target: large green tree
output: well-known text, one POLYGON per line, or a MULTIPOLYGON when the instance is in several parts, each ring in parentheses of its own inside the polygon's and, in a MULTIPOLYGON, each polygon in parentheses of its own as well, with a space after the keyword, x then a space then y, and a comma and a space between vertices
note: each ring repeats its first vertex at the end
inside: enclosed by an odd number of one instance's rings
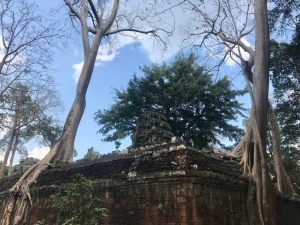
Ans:
MULTIPOLYGON (((300 131, 299 125, 300 115, 299 113, 300 89, 300 24, 299 9, 300 5, 299 1, 279 0, 271 0, 269 1, 275 3, 273 8, 269 9, 269 18, 271 30, 279 34, 292 35, 290 39, 287 39, 283 42, 279 42, 272 40, 270 44, 270 52, 271 57, 270 63, 271 79, 274 90, 274 101, 276 105, 275 109, 279 124, 281 136, 280 143, 283 157, 282 162, 295 188, 299 194, 300 188, 299 162, 300 156, 299 145, 300 131)), ((271 149, 274 147, 271 144, 271 149)))
MULTIPOLYGON (((296 42, 287 43, 283 42, 279 43, 272 39, 270 51, 271 58, 270 63, 270 76, 274 90, 274 95, 275 111, 277 115, 281 136, 280 141, 283 158, 283 164, 289 176, 294 187, 299 193, 300 189, 300 178, 298 161, 300 160, 300 152, 297 146, 300 138, 300 129, 299 125, 300 117, 299 109, 300 103, 300 76, 298 75, 300 71, 300 58, 299 43, 297 48, 296 42)), ((270 150, 273 147, 271 143, 270 150)))
POLYGON ((167 123, 171 126, 171 132, 176 136, 180 137, 187 143, 198 148, 208 147, 210 143, 222 145, 219 137, 222 136, 236 141, 240 139, 242 134, 242 130, 231 124, 232 120, 237 119, 238 115, 243 115, 244 109, 242 105, 237 101, 236 97, 245 94, 246 90, 232 90, 231 81, 226 77, 215 81, 213 75, 209 74, 203 66, 199 66, 195 55, 192 54, 187 57, 183 55, 178 55, 170 65, 164 64, 160 65, 154 64, 141 68, 144 74, 141 78, 136 75, 130 80, 126 89, 119 90, 115 89, 115 103, 108 109, 96 111, 95 120, 102 128, 98 131, 106 136, 105 141, 115 141, 117 148, 120 143, 119 141, 135 132, 135 128, 138 120, 145 112, 154 110, 165 115, 167 119, 167 123))
POLYGON ((55 89, 45 87, 41 90, 35 90, 35 88, 30 87, 29 84, 25 83, 24 84, 15 82, 7 92, 7 101, 3 102, 3 106, 0 111, 5 115, 5 119, 2 120, 2 126, 8 130, 9 140, 7 144, 2 166, 0 169, 0 179, 4 176, 5 167, 9 157, 13 160, 16 150, 21 142, 22 138, 25 142, 25 139, 29 140, 30 136, 31 135, 25 134, 24 129, 25 129, 42 120, 42 119, 46 113, 57 112, 61 110, 62 106, 58 95, 55 89))
POLYGON ((269 25, 271 29, 271 30, 276 31, 284 32, 286 31, 288 27, 294 26, 297 22, 297 17, 299 13, 300 3, 299 1, 289 0, 269 0, 267 1, 272 3, 273 7, 269 8, 268 13, 269 25))
POLYGON ((271 42, 271 59, 270 64, 271 78, 272 84, 274 88, 274 103, 276 104, 276 108, 275 108, 281 129, 282 137, 282 143, 287 144, 294 143, 298 141, 300 137, 300 129, 299 125, 300 117, 300 113, 299 109, 300 103, 300 75, 298 75, 300 72, 300 63, 298 66, 297 58, 300 62, 300 51, 294 51, 293 45, 284 42, 280 43, 273 40, 271 42))

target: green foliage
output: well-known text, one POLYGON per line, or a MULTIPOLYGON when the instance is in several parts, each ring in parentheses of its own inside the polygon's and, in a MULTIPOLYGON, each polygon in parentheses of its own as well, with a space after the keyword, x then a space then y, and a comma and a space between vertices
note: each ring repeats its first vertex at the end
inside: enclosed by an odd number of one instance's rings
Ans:
POLYGON ((274 97, 275 109, 279 124, 281 136, 281 151, 283 159, 283 165, 296 191, 300 194, 300 167, 299 163, 300 159, 300 150, 298 145, 300 138, 300 128, 299 124, 300 118, 300 112, 299 108, 300 104, 300 42, 295 35, 295 37, 291 43, 284 43, 286 42, 279 43, 274 40, 271 41, 270 51, 271 55, 270 60, 271 81, 274 88, 274 97))
POLYGON ((273 30, 277 30, 281 32, 284 30, 289 30, 290 26, 290 25, 294 23, 295 19, 295 16, 299 13, 300 3, 299 1, 289 0, 267 0, 270 2, 274 4, 274 6, 268 10, 269 25, 272 31, 273 30))
POLYGON ((300 193, 300 164, 299 166, 300 158, 300 146, 298 145, 294 145, 296 146, 285 146, 282 148, 283 164, 284 167, 291 181, 295 190, 299 195, 300 193))
POLYGON ((88 148, 87 152, 84 156, 84 158, 93 159, 94 158, 98 158, 96 157, 100 156, 100 153, 97 151, 92 147, 90 148, 88 148))
MULTIPOLYGON (((92 181, 79 174, 78 174, 71 177, 71 182, 66 186, 64 190, 56 194, 51 195, 47 202, 52 209, 55 210, 58 216, 58 221, 55 225, 97 225, 102 224, 103 219, 106 217, 106 209, 102 205, 103 201, 98 198, 92 197, 92 193, 95 191, 95 187, 92 181)), ((37 224, 44 224, 41 220, 37 224)))
POLYGON ((300 79, 297 78, 297 73, 300 74, 300 47, 298 51, 294 51, 293 46, 289 44, 285 43, 278 43, 272 39, 271 44, 271 62, 270 66, 271 74, 271 78, 272 84, 274 88, 274 98, 276 106, 275 110, 277 114, 278 119, 281 130, 282 140, 282 144, 287 145, 292 145, 298 141, 300 136, 300 127, 298 123, 300 120, 300 112, 299 108, 300 104, 300 79))
POLYGON ((42 117, 34 123, 31 124, 26 127, 26 130, 27 134, 30 138, 34 137, 38 137, 37 138, 41 137, 41 139, 38 139, 41 144, 45 144, 51 148, 53 147, 55 143, 57 143, 62 134, 63 130, 63 127, 57 124, 53 117, 44 115, 42 117))
POLYGON ((236 119, 238 115, 243 115, 244 108, 236 99, 236 97, 245 94, 247 90, 232 90, 230 81, 227 77, 214 81, 212 75, 207 73, 204 67, 198 65, 196 57, 192 54, 187 57, 183 55, 178 55, 174 61, 169 65, 164 64, 162 65, 153 64, 149 67, 145 66, 142 70, 145 76, 141 77, 134 76, 129 82, 126 90, 119 90, 115 89, 115 103, 108 109, 104 110, 100 110, 95 113, 95 120, 101 127, 98 132, 107 136, 103 141, 115 142, 118 149, 120 140, 134 133, 139 119, 145 112, 152 111, 159 112, 165 116, 173 134, 181 138, 189 144, 198 148, 206 147, 211 143, 215 143, 222 144, 217 137, 219 135, 227 137, 231 140, 240 140, 243 130, 229 123, 236 119))

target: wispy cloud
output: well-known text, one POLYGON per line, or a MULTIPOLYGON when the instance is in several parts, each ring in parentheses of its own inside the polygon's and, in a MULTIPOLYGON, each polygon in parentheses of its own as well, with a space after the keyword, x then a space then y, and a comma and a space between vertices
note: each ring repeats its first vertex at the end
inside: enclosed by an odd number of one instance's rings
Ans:
POLYGON ((79 54, 79 53, 75 48, 74 53, 77 58, 79 54))

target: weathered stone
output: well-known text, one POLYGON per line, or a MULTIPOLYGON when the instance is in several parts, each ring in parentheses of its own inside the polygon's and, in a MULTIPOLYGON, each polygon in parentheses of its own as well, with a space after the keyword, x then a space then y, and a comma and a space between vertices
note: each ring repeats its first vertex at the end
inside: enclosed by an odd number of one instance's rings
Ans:
MULTIPOLYGON (((56 217, 52 210, 46 207, 45 200, 52 194, 64 188, 71 176, 80 173, 94 182, 98 190, 92 195, 104 199, 104 205, 108 210, 108 216, 105 222, 106 225, 157 224, 168 225, 172 224, 223 225, 248 225, 245 202, 247 187, 247 183, 239 179, 241 169, 236 161, 225 157, 221 154, 210 152, 201 151, 185 145, 181 150, 171 148, 175 144, 167 143, 139 153, 135 152, 124 154, 115 154, 97 159, 86 161, 81 161, 60 167, 54 167, 42 173, 32 188, 31 193, 33 200, 33 205, 29 211, 29 225, 34 224, 39 220, 46 218, 48 224, 54 223, 56 217)), ((277 198, 278 224, 298 224, 300 206, 300 202, 277 198)), ((4 205, 9 194, 7 190, 18 180, 19 175, 14 175, 0 180, 0 218, 3 213, 4 205)))

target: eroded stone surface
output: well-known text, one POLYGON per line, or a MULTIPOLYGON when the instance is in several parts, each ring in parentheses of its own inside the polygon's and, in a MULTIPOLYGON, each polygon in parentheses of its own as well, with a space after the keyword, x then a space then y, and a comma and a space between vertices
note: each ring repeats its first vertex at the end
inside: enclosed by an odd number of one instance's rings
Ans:
MULTIPOLYGON (((87 161, 83 160, 61 167, 55 167, 44 172, 38 179, 31 192, 34 204, 30 211, 28 224, 33 224, 37 221, 46 218, 49 224, 54 223, 56 216, 45 204, 45 200, 52 194, 64 187, 72 175, 80 173, 92 180, 97 186, 97 192, 92 195, 104 199, 108 214, 105 225, 134 224, 191 225, 244 225, 248 225, 245 202, 247 183, 239 179, 241 169, 236 161, 232 158, 209 151, 201 151, 180 143, 169 143, 160 145, 145 146, 140 149, 131 149, 125 154, 116 153, 96 159, 87 161)), ((11 176, 0 180, 0 218, 3 212, 3 207, 9 193, 5 191, 17 181, 18 176, 11 176)), ((293 207, 287 211, 289 215, 284 218, 279 218, 280 224, 294 224, 290 221, 300 221, 297 211, 300 207, 299 202, 293 202, 293 207)), ((278 199, 277 211, 284 214, 290 204, 289 200, 278 199)))

